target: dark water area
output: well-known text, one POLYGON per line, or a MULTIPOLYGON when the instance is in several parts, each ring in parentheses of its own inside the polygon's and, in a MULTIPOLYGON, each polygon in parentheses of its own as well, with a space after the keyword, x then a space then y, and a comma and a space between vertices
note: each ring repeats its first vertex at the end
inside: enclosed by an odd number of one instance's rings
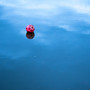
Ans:
MULTIPOLYGON (((6 6, 0 5, 0 57, 0 90, 90 90, 90 31, 89 33, 90 28, 90 24, 78 19, 80 17, 82 18, 87 16, 83 14, 82 15, 66 9, 62 9, 65 11, 64 13, 60 15, 60 14, 56 15, 53 19, 47 16, 44 18, 35 14, 28 16, 25 13, 26 11, 20 14, 20 12, 18 15, 18 12, 14 11, 16 9, 6 6), (29 24, 33 24, 35 28, 34 36, 32 40, 27 38, 26 26, 29 24), (68 22, 68 25, 72 27, 70 29, 67 25, 68 22), (68 15, 70 14, 71 16, 68 15), (62 25, 60 26, 57 25, 62 25)), ((31 11, 32 13, 37 10, 31 11)), ((90 15, 86 18, 89 19, 90 15)))

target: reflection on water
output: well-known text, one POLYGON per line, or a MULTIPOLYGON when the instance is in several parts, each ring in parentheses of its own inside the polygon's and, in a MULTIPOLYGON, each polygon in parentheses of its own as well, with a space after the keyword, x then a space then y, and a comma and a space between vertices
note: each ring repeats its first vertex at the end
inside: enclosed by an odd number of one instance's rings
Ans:
POLYGON ((89 0, 57 0, 47 0, 43 1, 39 0, 38 1, 34 0, 33 1, 25 0, 17 0, 13 1, 9 0, 0 0, 0 90, 90 90, 90 7, 89 0), (32 33, 26 32, 25 27, 30 24, 34 25, 36 30, 32 33), (32 39, 33 40, 28 40, 28 39, 32 39))
POLYGON ((35 35, 34 32, 28 32, 27 31, 26 36, 28 39, 33 39, 35 35))

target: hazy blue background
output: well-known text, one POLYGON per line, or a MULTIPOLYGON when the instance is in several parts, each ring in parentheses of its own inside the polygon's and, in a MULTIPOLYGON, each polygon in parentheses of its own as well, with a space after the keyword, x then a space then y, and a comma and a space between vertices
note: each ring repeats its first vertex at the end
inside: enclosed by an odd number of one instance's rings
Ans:
POLYGON ((48 0, 43 1, 41 0, 31 0, 33 1, 27 0, 14 0, 16 1, 8 0, 0 0, 0 90, 90 90, 90 0, 54 0, 56 1, 48 0), (28 24, 33 24, 35 27, 35 37, 31 40, 26 38, 26 31, 25 29, 28 24))

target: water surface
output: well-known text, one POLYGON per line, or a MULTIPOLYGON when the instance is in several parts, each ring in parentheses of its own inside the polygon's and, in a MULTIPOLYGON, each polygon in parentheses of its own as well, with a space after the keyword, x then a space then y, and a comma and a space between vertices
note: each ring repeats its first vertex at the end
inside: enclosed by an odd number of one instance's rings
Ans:
POLYGON ((80 1, 73 2, 72 0, 68 0, 67 4, 65 0, 63 1, 57 1, 59 0, 54 1, 50 4, 51 0, 47 1, 32 1, 30 6, 30 1, 26 0, 26 1, 21 0, 13 2, 11 0, 5 1, 7 0, 1 0, 0 3, 0 90, 90 90, 90 20, 89 2, 88 0, 84 1, 78 0, 80 1), (27 33, 25 29, 28 24, 33 24, 35 28, 35 32, 34 33, 35 35, 33 39, 29 39, 26 37, 26 33, 27 33))

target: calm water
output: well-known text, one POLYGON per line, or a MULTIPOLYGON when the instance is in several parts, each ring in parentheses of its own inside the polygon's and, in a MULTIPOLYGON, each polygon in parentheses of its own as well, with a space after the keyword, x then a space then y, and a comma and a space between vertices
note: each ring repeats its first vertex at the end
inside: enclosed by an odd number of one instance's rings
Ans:
POLYGON ((17 0, 14 2, 8 0, 8 2, 1 0, 0 3, 0 90, 90 90, 90 11, 87 10, 90 8, 88 4, 84 2, 87 7, 83 7, 81 3, 78 4, 81 5, 81 8, 77 6, 78 7, 74 8, 75 3, 71 3, 70 5, 66 5, 64 0, 62 5, 57 5, 58 1, 55 2, 53 1, 50 7, 48 4, 41 5, 44 3, 40 1, 39 0, 39 5, 35 6, 38 2, 34 1, 32 2, 32 6, 28 5, 26 0, 26 4, 23 0, 19 2, 17 0), (28 24, 33 24, 35 28, 34 37, 33 39, 29 39, 26 37, 26 33, 27 33, 25 29, 28 24))

